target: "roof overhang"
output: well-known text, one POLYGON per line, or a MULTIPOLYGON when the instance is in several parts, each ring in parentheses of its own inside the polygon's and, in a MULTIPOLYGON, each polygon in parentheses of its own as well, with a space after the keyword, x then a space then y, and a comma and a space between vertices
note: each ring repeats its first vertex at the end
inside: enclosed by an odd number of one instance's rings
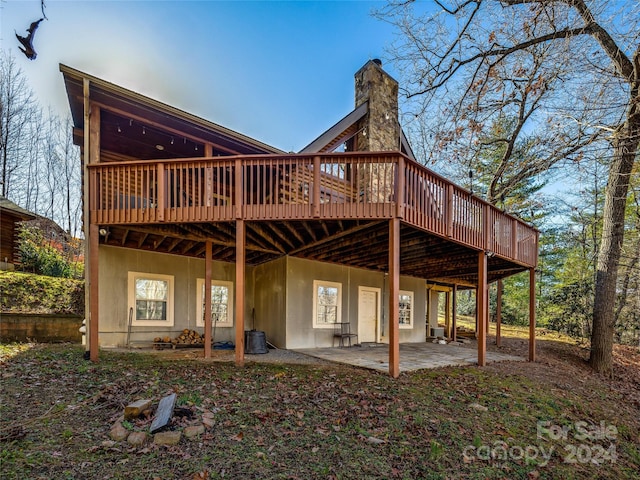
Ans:
POLYGON ((243 154, 281 154, 286 153, 279 149, 227 128, 112 83, 64 65, 60 64, 60 70, 63 75, 76 134, 76 142, 81 130, 84 130, 84 83, 89 82, 89 98, 104 109, 127 118, 136 118, 143 119, 151 125, 158 125, 170 132, 177 132, 176 135, 183 134, 185 138, 196 139, 216 145, 232 153, 243 154))
POLYGON ((17 205, 6 198, 0 195, 0 212, 5 214, 9 214, 21 220, 31 220, 36 218, 35 214, 17 205))

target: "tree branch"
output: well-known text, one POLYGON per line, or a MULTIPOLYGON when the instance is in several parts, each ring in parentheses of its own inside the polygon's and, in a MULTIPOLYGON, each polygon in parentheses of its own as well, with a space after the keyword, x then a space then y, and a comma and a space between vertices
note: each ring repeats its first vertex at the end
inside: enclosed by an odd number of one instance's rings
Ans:
MULTIPOLYGON (((634 66, 632 62, 618 46, 614 40, 610 35, 595 19, 592 13, 583 0, 556 0, 560 2, 575 8, 585 23, 585 28, 589 27, 589 34, 593 36, 598 42, 608 57, 611 59, 619 73, 630 82, 634 75, 634 66)), ((509 6, 527 4, 542 4, 540 0, 501 0, 501 4, 509 6)))

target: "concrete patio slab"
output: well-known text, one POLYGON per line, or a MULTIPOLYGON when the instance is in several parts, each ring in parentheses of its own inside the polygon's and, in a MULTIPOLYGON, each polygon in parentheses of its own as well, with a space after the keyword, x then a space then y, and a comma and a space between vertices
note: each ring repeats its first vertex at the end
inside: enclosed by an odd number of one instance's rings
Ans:
MULTIPOLYGON (((453 344, 413 343, 415 344, 400 344, 400 372, 406 372, 424 369, 464 365, 477 365, 477 353, 476 349, 461 346, 453 344)), ((388 344, 364 344, 360 346, 356 346, 340 348, 329 348, 295 349, 296 352, 329 361, 362 367, 384 372, 389 372, 389 357, 388 344)), ((494 352, 486 352, 486 363, 502 361, 525 361, 526 358, 494 352)))

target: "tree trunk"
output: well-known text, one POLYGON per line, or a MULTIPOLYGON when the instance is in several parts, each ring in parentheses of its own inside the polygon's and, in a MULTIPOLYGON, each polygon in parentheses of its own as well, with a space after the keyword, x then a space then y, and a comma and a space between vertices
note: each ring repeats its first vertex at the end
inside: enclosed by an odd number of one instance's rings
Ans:
POLYGON ((614 156, 610 166, 608 182, 605 192, 605 202, 603 212, 603 225, 601 246, 597 257, 595 295, 591 341, 591 351, 589 363, 596 372, 610 373, 612 369, 613 336, 615 328, 615 310, 617 274, 624 234, 625 211, 631 171, 633 167, 639 142, 640 126, 640 116, 632 103, 631 110, 625 126, 618 132, 620 136, 614 139, 614 156))

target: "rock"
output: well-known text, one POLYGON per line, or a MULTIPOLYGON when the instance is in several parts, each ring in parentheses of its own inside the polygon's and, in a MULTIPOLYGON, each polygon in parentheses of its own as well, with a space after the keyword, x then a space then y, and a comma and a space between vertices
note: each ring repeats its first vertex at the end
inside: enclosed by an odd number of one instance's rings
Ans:
POLYGON ((488 411, 488 407, 481 405, 477 403, 473 403, 469 405, 469 407, 479 411, 483 411, 484 412, 488 411))
POLYGON ((166 431, 164 432, 159 432, 154 435, 154 443, 160 445, 177 445, 181 438, 181 431, 166 431))
POLYGON ((140 446, 144 444, 147 436, 145 432, 133 432, 128 436, 127 441, 128 443, 135 446, 140 446))
POLYGON ((185 436, 185 437, 190 439, 194 437, 196 437, 204 433, 205 429, 204 425, 196 425, 192 426, 189 426, 185 428, 183 432, 185 436))
POLYGON ((110 438, 115 441, 122 441, 128 438, 130 432, 119 422, 116 422, 112 427, 110 431, 110 438))
POLYGON ((370 436, 367 438, 367 442, 373 444, 381 444, 386 443, 386 441, 382 439, 377 438, 372 436, 370 436))

